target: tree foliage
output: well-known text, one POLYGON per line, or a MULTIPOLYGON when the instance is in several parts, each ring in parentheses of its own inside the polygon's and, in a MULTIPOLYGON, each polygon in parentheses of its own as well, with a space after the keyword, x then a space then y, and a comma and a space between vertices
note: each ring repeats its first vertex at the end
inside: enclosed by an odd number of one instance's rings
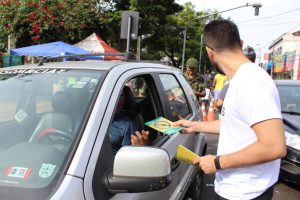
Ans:
POLYGON ((94 0, 29 0, 25 1, 7 0, 2 0, 0 3, 0 27, 1 33, 0 37, 2 45, 9 34, 15 38, 17 47, 27 46, 33 44, 43 43, 60 40, 68 42, 74 42, 79 40, 86 36, 89 32, 100 25, 100 17, 94 0))
MULTIPOLYGON (((15 39, 17 48, 34 44, 44 43, 61 40, 72 44, 84 38, 94 32, 98 33, 107 43, 122 51, 125 50, 126 41, 120 39, 120 29, 122 16, 122 12, 129 10, 139 12, 139 35, 141 39, 142 59, 153 59, 158 60, 164 57, 168 57, 172 62, 174 66, 179 67, 182 61, 183 34, 185 29, 187 30, 187 38, 185 56, 186 60, 190 57, 199 58, 200 50, 200 40, 204 24, 213 17, 204 17, 212 11, 203 11, 197 12, 191 3, 187 3, 183 6, 175 3, 175 0, 21 0, 0 0, 0 49, 3 49, 7 44, 8 35, 15 39)), ((133 40, 131 51, 135 52, 136 42, 133 40)), ((200 65, 204 65, 207 61, 206 56, 204 56, 200 65)), ((204 46, 201 53, 205 53, 204 46)))

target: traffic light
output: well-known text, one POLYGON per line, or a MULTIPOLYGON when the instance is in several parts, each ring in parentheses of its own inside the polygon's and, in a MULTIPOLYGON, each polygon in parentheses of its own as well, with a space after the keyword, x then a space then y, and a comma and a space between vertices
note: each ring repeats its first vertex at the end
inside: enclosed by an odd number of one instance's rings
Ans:
POLYGON ((259 4, 253 4, 253 8, 255 9, 254 12, 254 16, 258 16, 259 14, 259 8, 263 5, 259 4))
POLYGON ((257 7, 255 7, 255 14, 253 15, 258 16, 259 14, 259 8, 257 7))

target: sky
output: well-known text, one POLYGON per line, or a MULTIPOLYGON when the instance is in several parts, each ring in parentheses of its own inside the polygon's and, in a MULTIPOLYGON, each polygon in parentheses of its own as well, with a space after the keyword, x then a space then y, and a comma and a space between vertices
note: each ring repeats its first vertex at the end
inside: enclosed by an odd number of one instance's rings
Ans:
POLYGON ((300 0, 254 0, 250 1, 240 0, 177 0, 174 1, 182 5, 187 2, 191 2, 195 6, 195 10, 199 11, 211 9, 212 10, 223 11, 245 5, 248 3, 252 4, 257 2, 263 6, 259 10, 259 15, 254 17, 254 8, 251 6, 236 9, 222 13, 221 14, 225 19, 229 17, 238 25, 241 38, 244 42, 244 46, 248 45, 253 47, 256 51, 258 55, 268 52, 268 48, 272 42, 285 33, 300 30, 300 0))

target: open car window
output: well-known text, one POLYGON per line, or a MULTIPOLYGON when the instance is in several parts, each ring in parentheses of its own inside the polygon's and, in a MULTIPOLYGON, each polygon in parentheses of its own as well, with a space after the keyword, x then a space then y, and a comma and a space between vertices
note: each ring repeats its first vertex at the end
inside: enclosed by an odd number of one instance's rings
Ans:
POLYGON ((53 192, 53 188, 61 176, 71 151, 79 134, 80 127, 87 109, 90 103, 91 98, 95 93, 97 87, 99 87, 105 75, 105 72, 99 71, 55 69, 42 69, 0 70, 0 88, 1 92, 0 101, 0 158, 1 162, 0 169, 0 192, 2 196, 8 195, 6 188, 10 186, 10 190, 16 190, 22 199, 33 199, 33 197, 27 195, 34 191, 37 195, 33 195, 39 199, 47 199, 47 195, 53 192))
POLYGON ((130 79, 126 82, 125 82, 121 92, 120 92, 118 101, 116 102, 114 114, 107 132, 109 136, 113 154, 116 154, 117 152, 122 146, 131 145, 131 141, 130 139, 131 135, 135 133, 135 131, 140 131, 144 130, 149 131, 149 138, 148 145, 160 145, 168 138, 165 135, 145 125, 144 123, 163 115, 161 99, 159 96, 159 92, 151 75, 140 75, 130 79))

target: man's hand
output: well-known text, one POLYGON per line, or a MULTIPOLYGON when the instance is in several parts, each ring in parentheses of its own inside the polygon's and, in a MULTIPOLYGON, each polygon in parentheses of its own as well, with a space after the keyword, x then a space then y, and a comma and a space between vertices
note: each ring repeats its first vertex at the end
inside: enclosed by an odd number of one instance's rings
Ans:
POLYGON ((179 126, 183 126, 184 128, 182 129, 182 133, 186 134, 189 133, 197 132, 197 127, 199 123, 200 122, 195 121, 185 120, 186 119, 183 119, 179 120, 175 122, 173 122, 173 125, 174 127, 179 126))
POLYGON ((205 155, 207 156, 200 157, 194 160, 193 163, 194 165, 198 165, 200 169, 202 169, 205 174, 211 174, 216 172, 217 170, 215 166, 214 159, 215 161, 216 156, 214 155, 205 155))
POLYGON ((138 131, 137 130, 134 135, 133 133, 131 136, 131 144, 134 146, 144 146, 148 144, 148 138, 149 132, 147 131, 142 130, 142 133, 141 133, 138 131))

